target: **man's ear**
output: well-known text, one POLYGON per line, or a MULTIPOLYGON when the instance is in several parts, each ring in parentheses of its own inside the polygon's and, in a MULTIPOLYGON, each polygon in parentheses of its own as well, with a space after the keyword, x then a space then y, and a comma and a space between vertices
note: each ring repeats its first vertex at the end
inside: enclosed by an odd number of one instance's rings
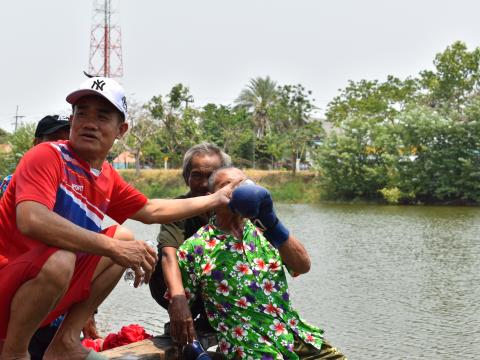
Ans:
POLYGON ((127 132, 128 128, 128 123, 126 122, 122 122, 119 127, 119 133, 116 138, 118 139, 122 138, 125 133, 127 132))

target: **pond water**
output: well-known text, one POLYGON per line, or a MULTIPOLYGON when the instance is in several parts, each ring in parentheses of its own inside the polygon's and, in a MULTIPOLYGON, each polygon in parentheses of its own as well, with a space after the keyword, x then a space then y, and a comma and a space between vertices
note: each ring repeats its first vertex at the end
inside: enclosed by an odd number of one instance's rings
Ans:
MULTIPOLYGON (((309 273, 289 281, 293 302, 303 318, 325 330, 325 337, 351 359, 437 359, 480 358, 480 209, 453 207, 402 207, 371 205, 281 205, 277 206, 279 217, 304 244, 312 259, 312 267, 309 273)), ((167 313, 151 299, 147 285, 134 290, 122 280, 101 307, 97 317, 98 327, 103 334, 119 330, 121 326, 136 323, 143 325, 152 334, 163 334, 163 325, 168 318, 167 313)), ((159 230, 159 225, 148 226, 129 220, 125 225, 134 231, 138 238, 154 240, 159 230)))

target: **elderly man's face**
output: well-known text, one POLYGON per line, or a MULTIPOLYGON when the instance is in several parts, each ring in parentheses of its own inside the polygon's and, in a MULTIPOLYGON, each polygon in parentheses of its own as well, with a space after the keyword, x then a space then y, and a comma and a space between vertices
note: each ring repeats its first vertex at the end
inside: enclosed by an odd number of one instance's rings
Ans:
MULTIPOLYGON (((233 182, 246 180, 247 178, 245 174, 241 170, 237 168, 226 168, 216 173, 214 181, 213 188, 214 192, 220 189, 230 183, 233 182)), ((215 208, 215 212, 217 216, 217 218, 230 219, 233 214, 228 205, 223 205, 215 208)))
POLYGON ((192 196, 202 196, 208 194, 208 179, 213 172, 221 166, 221 162, 220 158, 216 155, 200 154, 193 157, 191 161, 192 168, 189 176, 187 181, 192 196))

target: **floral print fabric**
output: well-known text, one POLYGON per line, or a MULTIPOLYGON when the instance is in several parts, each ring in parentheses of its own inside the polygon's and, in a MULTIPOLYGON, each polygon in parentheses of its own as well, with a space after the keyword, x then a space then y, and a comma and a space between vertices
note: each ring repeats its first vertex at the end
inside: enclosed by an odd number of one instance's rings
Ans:
POLYGON ((240 240, 216 227, 213 221, 198 231, 179 248, 177 254, 187 297, 191 303, 199 288, 205 304, 208 318, 212 326, 218 330, 219 351, 228 359, 299 359, 293 351, 295 336, 319 349, 321 348, 323 331, 303 321, 291 305, 285 273, 279 253, 263 236, 260 231, 250 221, 246 220, 242 239, 240 240))

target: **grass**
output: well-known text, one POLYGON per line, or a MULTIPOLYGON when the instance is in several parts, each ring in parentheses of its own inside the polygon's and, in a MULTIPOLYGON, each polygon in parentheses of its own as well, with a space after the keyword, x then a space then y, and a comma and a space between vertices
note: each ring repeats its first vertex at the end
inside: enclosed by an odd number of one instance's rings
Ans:
MULTIPOLYGON (((321 192, 318 180, 318 176, 313 172, 309 172, 303 171, 294 176, 288 171, 272 171, 266 170, 246 169, 244 171, 248 177, 252 179, 259 184, 269 189, 274 200, 283 203, 312 203, 319 202, 321 197, 321 192)), ((141 170, 140 176, 136 178, 134 170, 123 170, 119 171, 123 178, 149 197, 154 198, 172 198, 182 194, 188 190, 181 175, 181 170, 165 170, 156 169, 152 170, 141 170)))

